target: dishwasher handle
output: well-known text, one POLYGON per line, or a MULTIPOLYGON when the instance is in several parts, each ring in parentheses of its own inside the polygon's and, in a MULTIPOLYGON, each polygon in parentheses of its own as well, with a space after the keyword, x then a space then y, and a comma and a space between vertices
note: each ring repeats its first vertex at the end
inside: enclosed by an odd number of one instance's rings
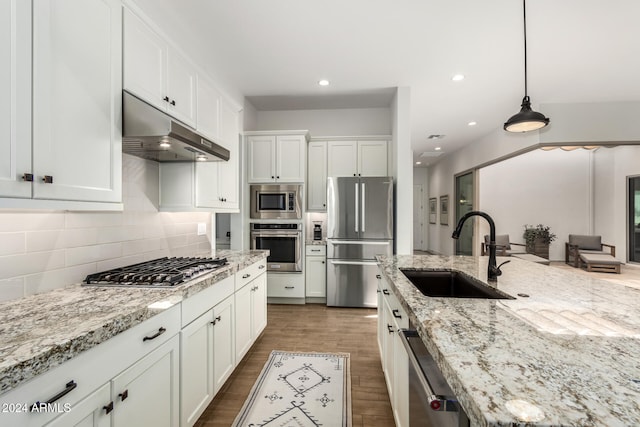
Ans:
POLYGON ((444 411, 455 412, 459 411, 457 399, 441 395, 436 395, 424 374, 419 362, 414 353, 408 341, 408 337, 415 337, 419 339, 419 336, 415 330, 399 329, 398 332, 407 353, 409 362, 416 373, 417 378, 428 400, 430 408, 435 411, 444 411))

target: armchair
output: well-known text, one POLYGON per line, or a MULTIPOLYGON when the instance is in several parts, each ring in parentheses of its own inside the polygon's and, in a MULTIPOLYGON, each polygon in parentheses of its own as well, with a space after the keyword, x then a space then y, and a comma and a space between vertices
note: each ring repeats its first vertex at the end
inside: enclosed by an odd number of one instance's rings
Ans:
MULTIPOLYGON (((601 243, 601 236, 581 235, 574 235, 570 234, 568 237, 568 242, 565 243, 565 262, 577 268, 581 266, 581 263, 585 263, 589 271, 601 268, 600 265, 605 264, 613 266, 617 265, 617 271, 619 274, 619 261, 615 260, 615 246, 607 244, 601 243)), ((604 271, 608 271, 616 267, 609 267, 604 271)))
MULTIPOLYGON (((499 256, 510 256, 516 254, 522 254, 526 253, 526 245, 518 243, 514 243, 510 242, 508 233, 507 235, 496 235, 496 254, 499 256)), ((489 235, 484 235, 484 242, 481 243, 481 256, 488 255, 489 235)))

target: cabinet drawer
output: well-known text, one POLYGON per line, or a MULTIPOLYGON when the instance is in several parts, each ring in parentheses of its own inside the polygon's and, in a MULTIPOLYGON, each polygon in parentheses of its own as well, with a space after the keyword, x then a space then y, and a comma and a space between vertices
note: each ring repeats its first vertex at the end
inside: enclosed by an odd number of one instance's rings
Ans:
POLYGON ((212 308, 217 304, 233 294, 235 283, 234 276, 230 276, 214 284, 208 288, 188 298, 182 302, 182 327, 187 325, 204 313, 212 308))
POLYGON ((241 270, 236 273, 236 283, 235 289, 238 290, 240 289, 257 277, 261 274, 266 273, 266 266, 267 262, 265 258, 241 270))
POLYGON ((296 281, 279 280, 277 281, 269 281, 268 286, 268 297, 302 298, 306 297, 305 296, 305 291, 304 282, 300 283, 296 281))
POLYGON ((180 303, 91 349, 36 377, 15 389, 0 396, 0 405, 9 404, 31 405, 37 402, 46 402, 63 392, 69 391, 55 401, 55 408, 59 408, 60 412, 34 412, 2 413, 2 425, 23 426, 41 426, 60 415, 66 405, 70 405, 72 409, 83 399, 116 375, 177 334, 180 327, 180 303), (162 327, 166 331, 151 339, 144 340, 145 337, 152 337, 160 332, 162 327))
POLYGON ((306 245, 306 255, 309 256, 326 256, 326 245, 306 245))

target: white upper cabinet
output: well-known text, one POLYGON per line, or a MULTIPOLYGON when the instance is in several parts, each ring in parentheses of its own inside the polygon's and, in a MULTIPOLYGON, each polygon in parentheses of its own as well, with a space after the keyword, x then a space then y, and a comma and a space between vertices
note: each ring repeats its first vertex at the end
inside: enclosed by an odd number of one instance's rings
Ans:
POLYGON ((350 141, 329 141, 327 148, 327 175, 331 177, 360 176, 364 177, 381 176, 388 176, 387 161, 387 141, 380 140, 350 141))
POLYGON ((216 88, 210 80, 198 73, 197 80, 197 130, 206 137, 213 140, 218 139, 220 126, 219 123, 221 94, 216 88))
POLYGON ((33 154, 33 197, 40 199, 116 202, 121 200, 121 66, 121 2, 117 0, 43 0, 33 2, 33 154))
POLYGON ((307 134, 278 135, 274 132, 264 135, 251 134, 247 138, 248 176, 248 182, 253 183, 278 182, 305 182, 306 148, 307 134))
POLYGON ((327 143, 324 141, 313 141, 309 143, 307 153, 308 160, 307 165, 308 176, 307 185, 307 210, 312 211, 326 211, 326 193, 327 171, 327 143))
POLYGON ((167 112, 177 119, 196 129, 196 71, 194 66, 132 12, 124 8, 124 88, 140 97, 160 109, 167 112))
POLYGON ((23 174, 31 172, 31 113, 30 109, 31 89, 31 2, 22 0, 0 0, 0 196, 23 198, 31 198, 31 183, 23 180, 23 174))

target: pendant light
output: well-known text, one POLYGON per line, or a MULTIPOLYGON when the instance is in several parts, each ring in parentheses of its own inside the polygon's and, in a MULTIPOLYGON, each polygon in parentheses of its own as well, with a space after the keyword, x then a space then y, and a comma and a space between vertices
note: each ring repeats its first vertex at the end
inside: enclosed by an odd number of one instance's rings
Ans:
POLYGON ((526 0, 523 0, 524 30, 524 69, 525 95, 522 101, 520 112, 512 116, 504 125, 504 130, 510 132, 525 132, 539 129, 548 125, 550 120, 541 113, 533 111, 531 107, 530 99, 527 93, 527 57, 526 34, 526 0))

